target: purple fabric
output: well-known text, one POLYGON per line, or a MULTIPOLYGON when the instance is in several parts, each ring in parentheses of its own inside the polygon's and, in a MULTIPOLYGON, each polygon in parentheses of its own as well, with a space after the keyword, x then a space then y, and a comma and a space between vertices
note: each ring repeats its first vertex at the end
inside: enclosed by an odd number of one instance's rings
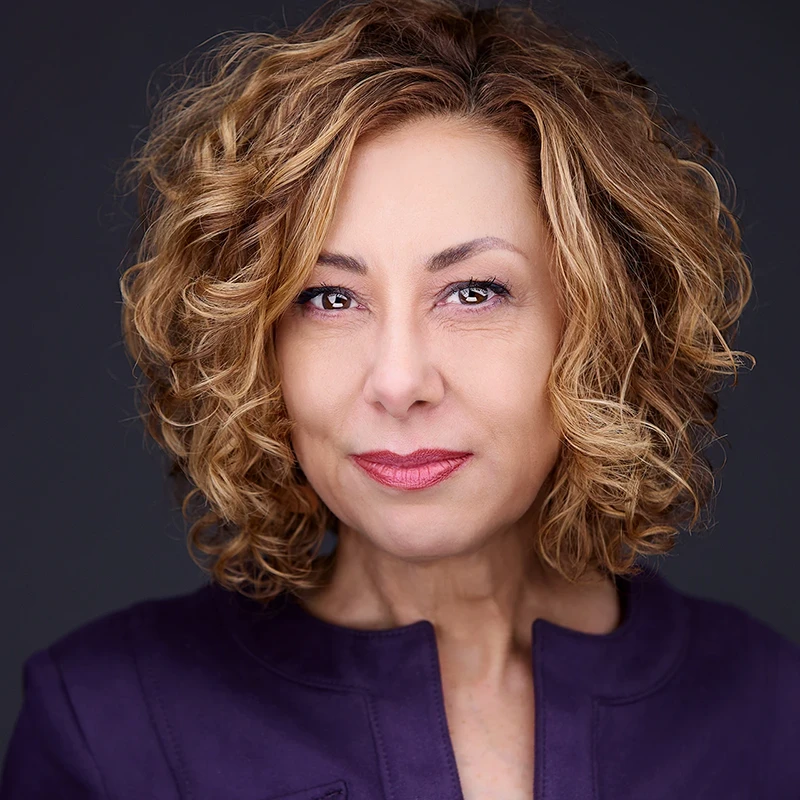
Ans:
MULTIPOLYGON (((461 791, 446 722, 434 628, 427 620, 385 631, 357 631, 323 622, 285 595, 266 607, 211 585, 185 595, 142 602, 91 621, 29 657, 24 665, 24 700, 3 765, 0 800, 401 800, 460 800, 461 791)), ((800 647, 736 606, 679 592, 649 566, 643 575, 619 581, 624 620, 608 635, 583 634, 540 619, 532 622, 536 719, 534 800, 800 800, 800 647)))

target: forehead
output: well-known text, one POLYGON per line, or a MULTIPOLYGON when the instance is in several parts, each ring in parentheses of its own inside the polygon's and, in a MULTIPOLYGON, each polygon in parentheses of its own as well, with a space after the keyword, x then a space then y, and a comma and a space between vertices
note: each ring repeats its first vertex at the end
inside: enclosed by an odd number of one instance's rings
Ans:
POLYGON ((502 237, 522 250, 534 246, 543 234, 522 147, 502 134, 470 128, 463 124, 440 120, 422 120, 359 142, 354 149, 337 202, 326 240, 325 250, 350 250, 354 247, 388 251, 413 249, 416 254, 430 254, 452 244, 486 236, 502 237))

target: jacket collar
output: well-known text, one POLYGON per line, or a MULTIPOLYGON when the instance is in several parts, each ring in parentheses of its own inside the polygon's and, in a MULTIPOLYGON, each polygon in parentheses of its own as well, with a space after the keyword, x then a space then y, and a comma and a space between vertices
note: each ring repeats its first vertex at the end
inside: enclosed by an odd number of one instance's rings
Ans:
MULTIPOLYGON (((293 680, 321 686, 381 694, 403 682, 411 685, 426 676, 432 664, 438 668, 438 653, 433 623, 427 620, 385 630, 359 630, 333 624, 314 616, 288 592, 263 605, 213 584, 207 587, 213 603, 223 615, 223 623, 243 649, 265 666, 293 680)), ((687 608, 681 595, 649 565, 639 565, 643 571, 640 575, 616 578, 622 611, 621 624, 609 634, 592 634, 567 628, 544 619, 532 620, 532 667, 534 674, 569 689, 607 697, 626 697, 648 691, 668 673, 681 655, 687 629, 687 608)))

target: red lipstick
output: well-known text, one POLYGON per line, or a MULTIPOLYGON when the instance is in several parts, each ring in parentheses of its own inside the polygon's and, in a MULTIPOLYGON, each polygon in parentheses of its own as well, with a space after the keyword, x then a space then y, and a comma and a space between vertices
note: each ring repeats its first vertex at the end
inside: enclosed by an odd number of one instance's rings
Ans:
POLYGON ((467 462, 473 454, 469 452, 426 448, 404 455, 385 450, 366 452, 352 455, 353 460, 365 473, 378 482, 389 487, 410 490, 426 488, 444 480, 467 462))

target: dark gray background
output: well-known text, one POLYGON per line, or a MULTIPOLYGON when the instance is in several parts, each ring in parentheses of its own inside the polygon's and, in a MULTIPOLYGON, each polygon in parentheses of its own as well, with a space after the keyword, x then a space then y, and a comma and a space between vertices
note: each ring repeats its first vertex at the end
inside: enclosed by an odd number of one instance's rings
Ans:
MULTIPOLYGON (((0 753, 4 750, 21 701, 21 665, 26 656, 91 618, 139 600, 191 590, 204 580, 184 549, 184 525, 164 481, 164 459, 145 443, 132 400, 134 379, 120 343, 118 276, 127 248, 132 203, 115 198, 114 173, 147 120, 146 87, 150 78, 220 31, 276 28, 299 23, 316 3, 231 0, 227 3, 143 0, 136 3, 27 3, 8 13, 3 46, 4 108, 2 174, 3 342, 3 503, 2 658, 0 662, 0 753)), ((800 641, 800 608, 795 580, 800 548, 794 505, 797 496, 798 400, 794 360, 798 296, 797 219, 798 155, 797 44, 790 3, 676 0, 668 4, 632 0, 534 2, 534 8, 613 49, 659 86, 674 107, 694 118, 715 140, 736 183, 746 251, 751 260, 757 290, 744 315, 738 345, 754 354, 759 364, 721 397, 720 431, 727 435, 724 466, 716 508, 716 525, 709 533, 684 534, 677 549, 661 562, 662 573, 681 590, 738 604, 795 641, 800 641)))

